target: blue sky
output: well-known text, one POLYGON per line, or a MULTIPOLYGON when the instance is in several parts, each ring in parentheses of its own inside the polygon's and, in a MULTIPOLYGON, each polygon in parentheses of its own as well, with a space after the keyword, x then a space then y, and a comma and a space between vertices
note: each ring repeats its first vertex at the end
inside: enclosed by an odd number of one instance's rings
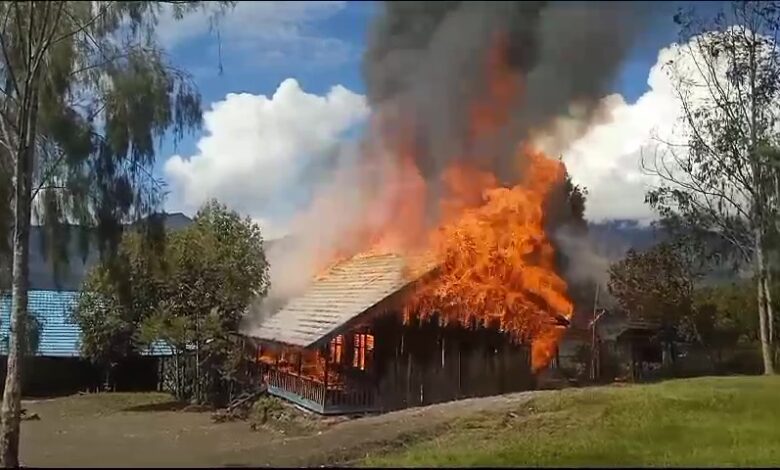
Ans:
MULTIPOLYGON (((219 22, 219 40, 216 32, 209 29, 207 15, 196 15, 179 22, 163 21, 160 25, 160 37, 177 65, 191 72, 202 94, 204 109, 213 119, 211 131, 188 136, 174 149, 170 141, 164 142, 154 172, 185 189, 188 195, 168 198, 167 209, 193 213, 197 199, 209 191, 237 209, 259 220, 293 210, 307 196, 285 166, 302 168, 314 159, 288 164, 279 163, 298 159, 301 152, 322 153, 334 147, 333 137, 348 132, 354 136, 368 110, 359 100, 365 92, 361 69, 361 61, 371 20, 381 7, 376 2, 240 2, 219 22), (296 121, 315 118, 326 121, 336 114, 341 117, 326 130, 311 130, 319 139, 316 145, 305 141, 310 137, 305 129, 290 130, 284 127, 301 127, 296 121), (293 78, 298 86, 287 86, 287 102, 283 103, 274 96, 284 81, 293 78), (211 139, 209 151, 203 152, 196 146, 216 134, 215 127, 219 127, 221 136, 211 139), (174 182, 166 163, 178 163, 178 179, 174 182), (310 107, 299 111, 300 116, 293 116, 295 111, 284 107, 298 105, 310 107), (356 95, 332 91, 340 86, 356 95), (227 94, 248 93, 228 100, 227 94), (242 192, 240 185, 253 189, 242 192)), ((658 61, 659 50, 678 40, 678 30, 672 19, 673 5, 667 15, 656 15, 625 61, 610 92, 620 94, 629 108, 648 91, 648 73, 658 61)), ((585 178, 597 166, 610 179, 636 169, 636 158, 616 155, 581 157, 592 161, 579 171, 585 178)), ((643 193, 639 188, 630 209, 620 212, 621 218, 644 210, 643 193)), ((607 206, 613 198, 604 194, 602 205, 607 206)), ((708 8, 718 2, 703 2, 697 5, 708 8)), ((319 125, 311 120, 307 125, 313 129, 319 125)), ((593 204, 600 204, 598 195, 594 195, 593 204)), ((633 176, 623 181, 630 187, 633 176)), ((636 110, 636 120, 645 118, 636 110)), ((601 183, 584 181, 595 187, 601 183)), ((614 136, 622 134, 615 127, 614 136)))
MULTIPOLYGON (((361 1, 357 2, 344 2, 343 7, 336 7, 315 21, 305 21, 302 27, 306 35, 325 41, 335 40, 339 48, 335 58, 322 57, 312 60, 304 54, 300 57, 288 56, 283 60, 264 60, 252 58, 252 43, 248 47, 224 37, 227 33, 224 24, 220 29, 219 40, 216 32, 208 31, 169 48, 169 53, 176 64, 192 73, 203 98, 204 111, 208 110, 211 103, 224 99, 228 93, 272 94, 283 80, 294 77, 307 92, 322 95, 333 86, 339 84, 362 95, 366 90, 361 75, 360 60, 365 47, 365 39, 371 19, 376 13, 378 6, 375 2, 361 1), (221 42, 222 48, 221 56, 222 74, 219 70, 220 56, 217 46, 221 42)), ((198 135, 190 135, 177 145, 175 152, 185 155, 194 153, 198 135)), ((173 143, 166 141, 157 161, 156 171, 159 175, 165 160, 174 152, 173 143)), ((268 47, 263 38, 257 38, 254 46, 263 51, 268 47)))
MULTIPOLYGON (((217 50, 217 33, 207 32, 177 44, 169 50, 174 62, 192 73, 203 97, 204 111, 211 103, 224 99, 227 93, 271 94, 285 78, 296 78, 306 92, 322 94, 335 85, 340 84, 353 91, 364 94, 365 87, 361 74, 360 62, 370 21, 379 8, 374 1, 347 2, 342 8, 334 8, 330 14, 305 25, 307 33, 322 39, 335 39, 348 47, 348 55, 331 61, 321 59, 308 63, 302 58, 290 57, 283 61, 271 61, 253 60, 250 51, 223 37, 221 60, 223 68, 219 74, 220 55, 217 50)), ((656 62, 658 50, 676 39, 676 29, 670 17, 658 23, 640 42, 631 56, 624 64, 622 73, 617 78, 614 91, 622 94, 628 102, 632 102, 647 90, 647 75, 650 68, 656 62)), ((189 135, 178 146, 175 152, 189 156, 195 149, 198 135, 189 135)), ((158 175, 165 161, 174 151, 171 141, 166 142, 157 162, 158 175)), ((257 39, 257 47, 264 48, 262 39, 257 39)), ((221 30, 221 37, 227 33, 221 30)))

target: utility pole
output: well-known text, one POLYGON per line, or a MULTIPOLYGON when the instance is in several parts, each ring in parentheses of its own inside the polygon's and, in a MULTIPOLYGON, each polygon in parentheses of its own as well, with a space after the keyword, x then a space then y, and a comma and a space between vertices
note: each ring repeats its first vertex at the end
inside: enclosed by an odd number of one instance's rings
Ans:
POLYGON ((597 317, 598 303, 600 286, 597 282, 596 286, 593 309, 592 320, 590 323, 591 331, 591 349, 590 380, 595 381, 598 377, 598 348, 596 324, 601 315, 600 313, 597 317))
POLYGON ((196 335, 195 366, 195 399, 197 404, 201 403, 200 371, 200 317, 199 310, 195 308, 196 320, 196 335))

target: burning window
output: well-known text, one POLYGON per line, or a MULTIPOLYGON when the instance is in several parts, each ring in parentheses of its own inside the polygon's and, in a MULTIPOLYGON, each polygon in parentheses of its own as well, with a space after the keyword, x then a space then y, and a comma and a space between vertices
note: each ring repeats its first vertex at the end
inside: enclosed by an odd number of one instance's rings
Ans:
POLYGON ((373 335, 367 334, 356 334, 354 337, 354 344, 353 367, 365 370, 370 363, 371 357, 374 347, 374 339, 373 335))
POLYGON ((342 362, 341 361, 343 353, 344 341, 342 335, 338 335, 331 341, 330 346, 330 355, 334 363, 338 364, 342 362))

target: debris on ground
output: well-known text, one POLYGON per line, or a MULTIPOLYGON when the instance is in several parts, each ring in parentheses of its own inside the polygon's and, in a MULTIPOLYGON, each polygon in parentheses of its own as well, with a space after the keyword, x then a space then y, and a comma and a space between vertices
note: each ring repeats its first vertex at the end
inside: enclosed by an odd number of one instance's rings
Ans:
POLYGON ((187 412, 202 412, 213 411, 214 408, 210 405, 204 404, 191 403, 183 407, 180 411, 187 412))
POLYGON ((266 395, 256 401, 252 407, 249 415, 250 429, 255 430, 268 429, 284 435, 297 435, 314 433, 333 424, 332 420, 300 408, 274 396, 266 395))
POLYGON ((212 421, 219 423, 235 421, 248 421, 251 431, 269 430, 284 435, 298 435, 315 433, 321 430, 343 421, 349 420, 350 416, 340 416, 330 417, 322 416, 273 396, 267 393, 267 387, 264 386, 255 390, 244 393, 235 399, 225 408, 218 410, 212 414, 212 421))
POLYGON ((212 416, 212 420, 217 423, 241 420, 246 420, 249 416, 250 410, 259 399, 267 393, 267 387, 263 386, 262 387, 245 392, 229 403, 227 407, 216 411, 212 416))
POLYGON ((22 409, 20 415, 22 416, 20 417, 22 421, 35 421, 40 420, 40 416, 36 413, 28 413, 26 409, 22 409))

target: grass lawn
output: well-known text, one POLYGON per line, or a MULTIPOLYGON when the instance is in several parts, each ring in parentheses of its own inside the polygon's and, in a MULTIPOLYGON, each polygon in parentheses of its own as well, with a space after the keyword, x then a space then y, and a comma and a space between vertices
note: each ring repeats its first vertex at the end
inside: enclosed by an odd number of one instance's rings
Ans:
POLYGON ((455 419, 442 433, 368 456, 361 464, 372 466, 780 466, 780 377, 726 377, 677 380, 650 385, 567 390, 543 394, 509 411, 487 412, 478 417, 455 419))

